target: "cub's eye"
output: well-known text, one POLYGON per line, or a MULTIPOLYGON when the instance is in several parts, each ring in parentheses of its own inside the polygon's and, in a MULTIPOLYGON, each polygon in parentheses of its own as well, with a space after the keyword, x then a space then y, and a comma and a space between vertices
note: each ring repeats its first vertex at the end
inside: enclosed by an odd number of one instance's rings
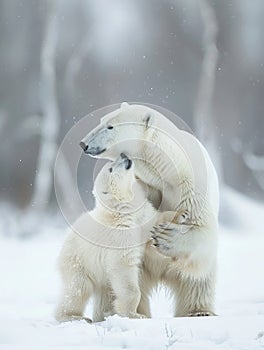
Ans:
POLYGON ((113 167, 109 168, 109 172, 111 173, 113 169, 111 168, 113 167))
POLYGON ((108 192, 103 192, 105 191, 101 192, 104 194, 108 194, 108 192))
POLYGON ((111 130, 112 128, 113 130, 113 126, 109 125, 108 127, 107 125, 107 129, 111 130))

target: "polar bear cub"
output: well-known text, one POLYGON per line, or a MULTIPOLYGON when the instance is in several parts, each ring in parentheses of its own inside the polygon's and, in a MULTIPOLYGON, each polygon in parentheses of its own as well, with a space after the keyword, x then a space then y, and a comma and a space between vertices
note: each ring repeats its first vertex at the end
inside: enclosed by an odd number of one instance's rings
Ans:
POLYGON ((89 297, 94 297, 94 304, 93 321, 97 322, 103 320, 105 316, 117 313, 121 316, 133 318, 140 318, 144 316, 136 312, 141 298, 140 283, 140 271, 146 244, 150 239, 150 230, 157 221, 159 214, 146 198, 147 194, 144 185, 135 179, 134 163, 122 153, 118 160, 106 164, 96 178, 93 192, 96 201, 95 208, 91 211, 84 214, 76 221, 70 231, 62 248, 59 259, 59 266, 64 286, 63 294, 56 312, 56 320, 61 321, 68 321, 78 319, 84 319, 92 321, 82 316, 89 297))

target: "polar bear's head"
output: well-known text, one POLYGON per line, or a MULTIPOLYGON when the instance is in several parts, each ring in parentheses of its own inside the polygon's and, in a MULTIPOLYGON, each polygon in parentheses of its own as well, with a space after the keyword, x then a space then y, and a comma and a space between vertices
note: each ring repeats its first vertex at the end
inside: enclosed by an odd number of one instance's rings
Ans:
POLYGON ((130 105, 127 103, 122 103, 120 108, 117 110, 108 114, 102 118, 99 125, 94 129, 81 141, 80 145, 84 151, 86 153, 93 157, 101 158, 105 158, 113 160, 117 158, 122 153, 127 154, 131 157, 138 155, 141 148, 142 140, 146 140, 146 135, 149 131, 154 119, 154 110, 148 107, 141 105, 130 105))
POLYGON ((133 186, 136 181, 134 169, 134 163, 126 155, 122 154, 117 160, 113 162, 108 162, 102 169, 99 173, 95 180, 93 192, 97 202, 105 206, 111 207, 126 202, 130 202, 133 198, 133 186))

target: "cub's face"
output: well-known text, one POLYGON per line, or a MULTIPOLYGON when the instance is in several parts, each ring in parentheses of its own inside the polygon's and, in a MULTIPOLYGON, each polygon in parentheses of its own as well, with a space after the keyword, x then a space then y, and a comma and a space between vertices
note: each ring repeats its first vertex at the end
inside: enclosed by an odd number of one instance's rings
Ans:
POLYGON ((133 158, 139 154, 142 142, 145 138, 145 134, 153 118, 151 113, 147 107, 134 105, 122 104, 120 108, 102 118, 100 124, 94 129, 82 140, 80 144, 84 151, 86 153, 93 157, 101 158, 105 158, 113 160, 117 158, 122 152, 133 158))
POLYGON ((108 162, 102 169, 95 180, 93 193, 97 201, 99 201, 102 205, 111 207, 122 203, 129 202, 133 199, 133 185, 135 182, 134 164, 126 155, 122 154, 117 160, 113 162, 108 162))

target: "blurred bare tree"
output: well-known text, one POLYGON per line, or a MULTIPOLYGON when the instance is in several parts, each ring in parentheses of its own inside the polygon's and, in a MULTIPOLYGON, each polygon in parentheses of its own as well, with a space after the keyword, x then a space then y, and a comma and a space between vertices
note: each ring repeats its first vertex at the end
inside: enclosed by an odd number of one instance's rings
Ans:
POLYGON ((198 87, 198 91, 194 111, 194 120, 195 130, 198 137, 208 150, 214 160, 218 173, 222 175, 220 156, 218 146, 218 138, 217 131, 215 127, 215 118, 212 109, 212 102, 214 94, 215 77, 217 69, 218 56, 218 52, 216 44, 218 31, 218 26, 214 10, 211 4, 208 0, 200 0, 199 2, 204 34, 203 35, 204 55, 201 68, 201 75, 198 87))
POLYGON ((35 178, 34 189, 31 201, 31 207, 38 209, 45 209, 49 203, 49 201, 53 185, 53 171, 55 159, 57 151, 57 141, 60 125, 60 120, 56 89, 56 53, 58 38, 58 25, 57 21, 58 13, 58 0, 49 0, 49 12, 46 21, 47 21, 40 55, 41 67, 41 94, 43 117, 42 119, 39 152, 37 163, 37 170, 35 178))

